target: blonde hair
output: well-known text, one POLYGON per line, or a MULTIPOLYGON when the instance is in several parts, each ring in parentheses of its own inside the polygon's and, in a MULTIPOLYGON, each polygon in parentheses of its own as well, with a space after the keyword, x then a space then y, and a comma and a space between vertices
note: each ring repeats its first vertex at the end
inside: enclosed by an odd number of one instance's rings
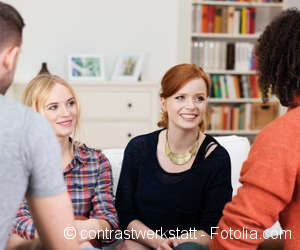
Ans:
MULTIPOLYGON (((190 81, 196 79, 202 79, 204 80, 207 92, 207 98, 210 94, 210 79, 207 75, 202 68, 194 64, 180 64, 174 66, 167 71, 163 77, 161 83, 161 90, 160 97, 165 99, 173 95, 183 87, 190 81)), ((168 116, 167 112, 162 111, 161 116, 161 120, 157 124, 159 127, 168 128, 168 116)), ((206 130, 208 117, 207 111, 203 118, 203 119, 199 125, 199 127, 202 132, 206 130)))
POLYGON ((75 93, 73 89, 66 81, 59 77, 54 75, 48 74, 40 74, 31 80, 26 87, 24 91, 22 99, 22 103, 30 107, 37 112, 43 114, 43 109, 46 101, 49 97, 50 93, 53 89, 56 84, 60 84, 67 88, 70 92, 74 99, 76 105, 77 111, 77 117, 74 131, 73 134, 74 136, 79 129, 80 111, 80 106, 78 98, 75 93))

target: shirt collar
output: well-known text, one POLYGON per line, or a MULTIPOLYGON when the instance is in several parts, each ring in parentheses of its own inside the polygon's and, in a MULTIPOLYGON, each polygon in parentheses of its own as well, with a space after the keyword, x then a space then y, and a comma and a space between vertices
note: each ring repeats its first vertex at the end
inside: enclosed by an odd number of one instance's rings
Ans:
POLYGON ((74 155, 74 159, 78 161, 83 164, 87 162, 90 156, 89 157, 89 152, 86 150, 86 146, 83 144, 78 143, 80 142, 75 142, 73 143, 74 155))
POLYGON ((74 143, 73 144, 73 147, 74 157, 72 160, 64 170, 64 173, 66 173, 72 169, 76 167, 80 167, 84 165, 88 160, 89 155, 84 144, 80 144, 79 142, 71 140, 73 139, 71 138, 69 138, 70 142, 74 143))

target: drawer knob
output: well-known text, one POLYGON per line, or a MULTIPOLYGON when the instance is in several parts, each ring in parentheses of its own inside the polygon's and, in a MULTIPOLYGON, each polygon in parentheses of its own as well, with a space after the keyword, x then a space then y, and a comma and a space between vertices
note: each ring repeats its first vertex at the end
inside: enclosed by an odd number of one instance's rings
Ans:
POLYGON ((131 132, 130 134, 129 132, 127 135, 128 138, 131 138, 132 136, 131 132))
POLYGON ((129 103, 127 104, 128 108, 132 108, 133 105, 131 104, 133 103, 129 103))

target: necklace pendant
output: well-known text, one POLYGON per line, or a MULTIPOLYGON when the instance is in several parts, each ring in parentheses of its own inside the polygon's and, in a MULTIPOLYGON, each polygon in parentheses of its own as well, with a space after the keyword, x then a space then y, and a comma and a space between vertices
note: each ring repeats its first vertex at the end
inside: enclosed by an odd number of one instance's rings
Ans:
POLYGON ((188 152, 184 154, 175 154, 173 153, 169 154, 169 158, 172 162, 173 163, 177 165, 183 165, 187 163, 192 157, 192 155, 188 152))
POLYGON ((166 155, 171 161, 173 163, 177 165, 183 165, 189 162, 192 157, 196 154, 199 144, 199 136, 200 132, 198 135, 196 141, 192 147, 188 152, 182 153, 176 153, 172 152, 169 146, 167 134, 166 132, 166 136, 165 151, 166 155))

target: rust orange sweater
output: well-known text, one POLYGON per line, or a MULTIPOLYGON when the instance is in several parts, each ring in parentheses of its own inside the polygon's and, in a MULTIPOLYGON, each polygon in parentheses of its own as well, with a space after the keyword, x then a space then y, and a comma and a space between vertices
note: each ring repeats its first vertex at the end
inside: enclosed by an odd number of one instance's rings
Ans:
POLYGON ((218 227, 213 238, 210 243, 209 247, 213 250, 225 249, 232 250, 237 250, 256 249, 257 245, 263 240, 263 231, 272 225, 275 221, 279 220, 284 230, 291 230, 286 233, 287 238, 285 244, 285 250, 295 250, 300 249, 300 106, 289 111, 284 115, 278 118, 263 129, 257 137, 251 148, 248 158, 242 167, 240 181, 243 185, 231 202, 226 205, 223 211, 223 216, 219 222, 218 227))

